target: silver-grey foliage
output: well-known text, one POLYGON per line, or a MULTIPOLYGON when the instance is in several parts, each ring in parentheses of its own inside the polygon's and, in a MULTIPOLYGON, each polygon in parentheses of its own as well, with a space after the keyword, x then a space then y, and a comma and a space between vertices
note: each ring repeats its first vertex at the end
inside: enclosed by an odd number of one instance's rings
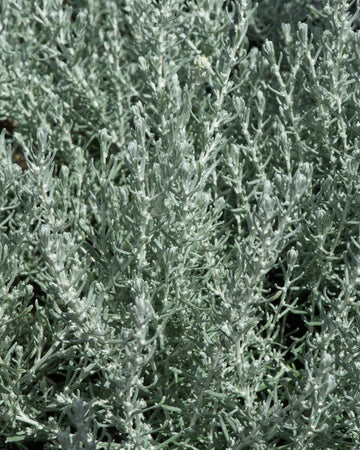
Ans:
POLYGON ((0 238, 0 448, 97 449, 283 449, 360 448, 360 293, 360 182, 359 119, 360 43, 356 2, 332 1, 170 0, 54 0, 50 1, 4 0, 0 4, 0 238))

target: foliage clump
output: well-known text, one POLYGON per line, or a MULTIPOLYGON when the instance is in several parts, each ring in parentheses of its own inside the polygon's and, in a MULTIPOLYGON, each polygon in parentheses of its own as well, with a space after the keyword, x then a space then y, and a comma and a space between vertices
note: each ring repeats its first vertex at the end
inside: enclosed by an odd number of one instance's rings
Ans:
POLYGON ((355 1, 291 1, 147 0, 37 1, 7 0, 0 5, 0 194, 0 447, 59 449, 180 449, 360 448, 360 358, 359 353, 360 211, 359 92, 360 47, 358 9, 355 1))

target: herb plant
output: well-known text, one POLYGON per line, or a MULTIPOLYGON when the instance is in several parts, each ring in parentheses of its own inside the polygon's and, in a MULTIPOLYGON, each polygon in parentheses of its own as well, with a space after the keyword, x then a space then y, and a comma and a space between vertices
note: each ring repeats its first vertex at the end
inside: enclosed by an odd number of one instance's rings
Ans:
POLYGON ((191 0, 55 0, 49 1, 3 0, 0 4, 0 288, 0 448, 13 449, 301 449, 360 448, 360 353, 359 349, 360 215, 359 86, 360 62, 359 12, 355 1, 191 0))

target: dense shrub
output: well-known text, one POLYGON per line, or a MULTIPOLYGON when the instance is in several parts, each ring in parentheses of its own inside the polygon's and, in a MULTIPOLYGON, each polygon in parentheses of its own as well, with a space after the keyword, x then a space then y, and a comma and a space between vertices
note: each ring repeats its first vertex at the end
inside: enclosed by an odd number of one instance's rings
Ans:
POLYGON ((55 0, 49 1, 5 0, 1 2, 0 35, 0 193, 0 448, 96 449, 307 449, 360 448, 360 382, 359 293, 360 271, 359 79, 360 47, 356 2, 293 0, 289 1, 149 0, 55 0))

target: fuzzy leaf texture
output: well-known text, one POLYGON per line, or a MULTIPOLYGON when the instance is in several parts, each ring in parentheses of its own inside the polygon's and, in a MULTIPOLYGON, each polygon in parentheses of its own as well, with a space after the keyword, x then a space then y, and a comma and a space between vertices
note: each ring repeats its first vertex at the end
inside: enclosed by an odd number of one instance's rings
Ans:
POLYGON ((360 225, 359 164, 360 22, 357 2, 341 0, 236 1, 204 0, 57 0, 49 1, 3 0, 0 4, 0 410, 0 449, 256 449, 307 449, 360 448, 360 360, 359 343, 360 225))

